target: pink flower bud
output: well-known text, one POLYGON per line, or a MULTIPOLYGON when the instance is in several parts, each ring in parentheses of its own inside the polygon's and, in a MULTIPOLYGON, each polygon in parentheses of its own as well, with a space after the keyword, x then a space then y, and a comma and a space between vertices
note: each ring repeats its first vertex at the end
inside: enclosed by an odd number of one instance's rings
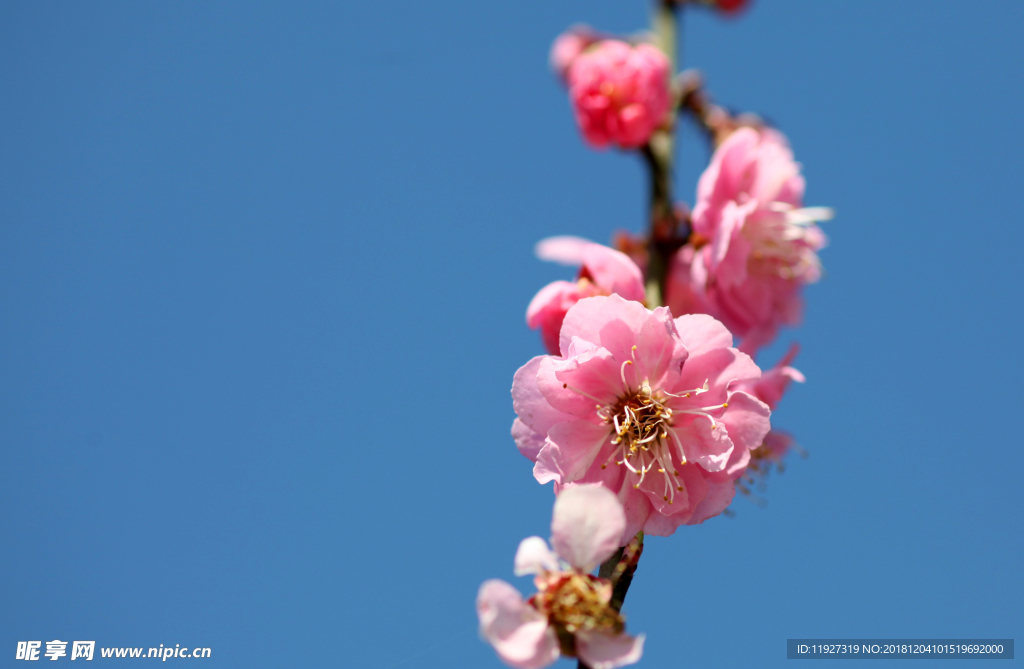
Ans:
POLYGON ((612 144, 622 148, 636 148, 646 143, 654 131, 663 121, 669 109, 669 84, 670 64, 665 55, 657 48, 648 44, 633 46, 619 40, 604 40, 597 43, 574 58, 567 73, 570 96, 577 122, 587 142, 599 149, 612 144))

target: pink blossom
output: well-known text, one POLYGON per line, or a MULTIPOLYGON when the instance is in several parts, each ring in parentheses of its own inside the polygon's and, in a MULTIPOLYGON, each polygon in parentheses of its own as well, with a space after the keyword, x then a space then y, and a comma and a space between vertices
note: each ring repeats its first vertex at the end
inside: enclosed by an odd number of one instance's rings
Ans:
POLYGON ((476 601, 481 634, 495 649, 503 662, 520 669, 537 669, 552 663, 562 654, 579 658, 594 669, 609 669, 637 662, 642 655, 644 635, 633 637, 624 633, 624 619, 610 604, 613 588, 611 581, 590 575, 593 569, 616 552, 626 523, 622 507, 614 495, 599 486, 579 486, 558 496, 553 510, 551 549, 541 537, 530 537, 522 541, 515 556, 515 575, 534 574, 538 593, 525 601, 512 585, 500 580, 488 580, 481 587, 476 601))
POLYGON ((627 255, 615 250, 577 237, 563 236, 548 238, 537 244, 536 253, 539 258, 569 265, 580 265, 580 271, 576 282, 556 281, 542 288, 531 301, 527 310, 527 323, 530 328, 541 330, 542 339, 548 351, 554 354, 558 353, 559 334, 566 312, 582 298, 601 295, 618 294, 629 300, 644 301, 644 285, 641 271, 627 255))
POLYGON ((619 40, 602 40, 574 58, 567 72, 567 80, 576 120, 586 140, 597 149, 613 144, 622 148, 636 148, 646 143, 655 129, 664 121, 669 108, 669 87, 670 63, 660 50, 650 44, 640 44, 635 47, 619 40))
POLYGON ((560 77, 565 79, 569 68, 575 59, 589 46, 600 39, 599 35, 587 26, 576 26, 561 34, 553 43, 550 55, 550 65, 553 71, 560 77))
POLYGON ((691 241, 673 257, 667 289, 667 302, 675 313, 707 313, 721 320, 733 333, 742 338, 741 350, 752 353, 773 339, 781 325, 796 325, 802 316, 801 287, 820 278, 821 268, 817 253, 828 241, 815 222, 831 218, 833 212, 824 208, 803 208, 804 180, 782 133, 769 129, 742 128, 732 133, 721 145, 699 181, 691 241))
POLYGON ((735 489, 725 471, 731 459, 760 445, 769 429, 769 407, 738 385, 758 380, 761 371, 748 355, 732 348, 732 336, 721 323, 706 315, 689 315, 674 319, 666 307, 650 311, 641 304, 615 296, 583 298, 567 312, 560 332, 559 355, 537 356, 515 374, 512 392, 517 417, 511 430, 521 452, 535 462, 534 475, 540 483, 555 481, 557 491, 576 483, 600 483, 617 493, 626 510, 627 524, 624 540, 642 529, 648 534, 669 535, 680 525, 698 523, 721 512, 731 500, 735 489))

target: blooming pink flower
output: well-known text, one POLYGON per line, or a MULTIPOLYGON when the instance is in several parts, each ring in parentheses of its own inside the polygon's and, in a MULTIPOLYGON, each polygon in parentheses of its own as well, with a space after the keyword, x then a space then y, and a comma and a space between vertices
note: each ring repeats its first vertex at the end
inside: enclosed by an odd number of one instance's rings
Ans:
POLYGON ((683 523, 698 523, 723 511, 735 493, 730 478, 712 476, 725 470, 734 453, 759 446, 769 428, 769 407, 737 385, 760 378, 760 368, 745 354, 733 348, 731 335, 722 324, 707 315, 691 315, 673 319, 669 308, 647 310, 643 305, 614 296, 583 298, 567 312, 561 329, 559 355, 537 356, 516 372, 512 390, 516 419, 511 430, 520 451, 535 462, 534 475, 540 483, 555 481, 557 491, 571 483, 598 482, 617 493, 628 515, 625 539, 642 529, 649 534, 668 535, 683 523))
POLYGON ((559 334, 566 312, 582 298, 600 295, 618 294, 629 300, 644 301, 644 285, 641 271, 627 255, 615 250, 577 237, 563 236, 544 239, 536 246, 536 253, 539 258, 571 265, 580 265, 580 271, 576 282, 556 281, 542 288, 531 301, 527 310, 527 323, 530 328, 541 330, 542 339, 549 352, 557 355, 559 348, 559 334))
POLYGON ((644 635, 633 637, 624 633, 624 619, 610 604, 613 588, 611 581, 590 575, 593 569, 616 552, 626 523, 622 507, 614 495, 599 486, 580 486, 559 495, 554 505, 551 543, 555 550, 551 551, 543 539, 535 536, 522 540, 515 557, 515 575, 534 574, 538 593, 525 602, 515 587, 501 580, 490 580, 481 585, 477 600, 481 634, 495 649, 503 662, 520 669, 538 669, 554 662, 560 654, 581 659, 593 669, 609 669, 637 662, 642 655, 644 635), (569 564, 562 567, 559 557, 569 564))
POLYGON ((674 256, 667 288, 667 302, 675 313, 708 313, 723 321, 732 332, 743 339, 740 349, 752 353, 774 338, 779 326, 798 324, 802 310, 800 291, 803 285, 820 279, 821 269, 817 253, 828 241, 814 221, 831 219, 832 211, 822 208, 801 208, 805 182, 783 135, 771 129, 742 128, 731 134, 716 151, 698 184, 697 203, 692 213, 693 235, 690 242, 674 256))
POLYGON ((610 144, 625 148, 636 148, 646 143, 653 132, 664 120, 669 108, 669 87, 670 62, 658 48, 648 44, 640 44, 635 47, 619 40, 602 40, 574 58, 567 72, 569 91, 577 122, 586 140, 595 147, 602 148, 610 144))
POLYGON ((553 43, 550 55, 550 64, 554 72, 560 77, 565 79, 569 68, 574 60, 589 46, 600 39, 599 35, 587 26, 576 26, 561 34, 553 43))

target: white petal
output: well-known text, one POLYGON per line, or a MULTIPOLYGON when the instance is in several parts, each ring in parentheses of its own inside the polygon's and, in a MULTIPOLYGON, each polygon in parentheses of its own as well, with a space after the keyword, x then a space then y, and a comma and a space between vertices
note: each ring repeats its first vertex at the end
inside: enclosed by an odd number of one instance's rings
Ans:
POLYGON ((624 510, 616 495, 599 484, 575 486, 560 493, 554 507, 552 525, 552 545, 559 556, 578 569, 588 572, 613 554, 619 547, 626 523, 624 510))
POLYGON ((579 632, 576 636, 577 651, 580 659, 593 669, 612 669, 622 666, 636 663, 642 656, 645 637, 642 633, 635 638, 623 633, 619 634, 587 633, 579 632))
POLYGON ((525 539, 521 542, 516 553, 514 563, 514 572, 517 577, 529 574, 536 574, 546 571, 558 571, 557 555, 548 548, 548 544, 541 537, 533 536, 525 539))
POLYGON ((557 637, 545 618, 524 600, 518 591, 508 583, 496 579, 487 581, 481 586, 477 600, 477 606, 481 634, 495 649, 503 661, 518 669, 539 669, 557 660, 560 653, 557 637))
POLYGON ((788 223, 796 225, 803 225, 818 222, 831 220, 834 216, 834 210, 826 207, 808 207, 800 209, 786 212, 786 219, 788 223))
POLYGON ((538 242, 535 247, 535 254, 539 259, 559 263, 564 265, 577 266, 583 264, 583 252, 585 247, 595 243, 583 238, 572 236, 557 236, 546 238, 538 242))

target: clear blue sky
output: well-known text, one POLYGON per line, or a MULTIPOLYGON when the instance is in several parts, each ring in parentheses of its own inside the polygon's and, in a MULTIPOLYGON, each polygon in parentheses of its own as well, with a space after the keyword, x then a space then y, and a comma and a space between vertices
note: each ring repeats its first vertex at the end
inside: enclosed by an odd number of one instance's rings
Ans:
MULTIPOLYGON (((647 188, 635 157, 587 149, 575 132, 565 96, 546 68, 547 46, 575 21, 622 33, 646 27, 645 1, 453 2, 5 3, 0 12, 0 524, 0 666, 9 666, 18 640, 95 639, 99 646, 209 645, 208 667, 499 667, 492 650, 477 638, 474 596, 484 578, 512 579, 512 556, 523 536, 548 533, 552 492, 536 484, 509 436, 511 374, 542 347, 523 322, 526 303, 540 286, 569 272, 531 257, 537 238, 568 233, 605 241, 617 229, 640 229, 647 188)), ((762 0, 738 21, 693 11, 685 20, 684 62, 703 70, 716 101, 762 113, 788 133, 808 180, 807 204, 835 206, 825 280, 809 290, 806 324, 761 358, 768 365, 794 336, 804 345, 798 364, 809 379, 782 402, 773 422, 795 433, 810 455, 769 481, 764 510, 740 499, 736 515, 650 541, 625 607, 631 630, 648 633, 645 667, 768 667, 784 665, 787 637, 1022 637, 1022 306, 1023 5, 1018 2, 762 0)), ((683 137, 676 191, 690 202, 707 150, 692 130, 683 137)))

